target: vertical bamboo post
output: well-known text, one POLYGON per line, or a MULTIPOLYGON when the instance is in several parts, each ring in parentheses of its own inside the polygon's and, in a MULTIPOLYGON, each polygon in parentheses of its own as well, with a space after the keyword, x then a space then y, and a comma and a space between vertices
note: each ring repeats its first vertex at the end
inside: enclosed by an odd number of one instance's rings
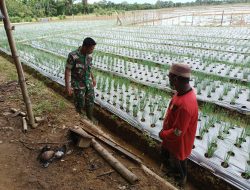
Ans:
POLYGON ((193 26, 194 17, 194 13, 192 13, 192 19, 191 26, 193 26))
POLYGON ((230 23, 230 27, 232 25, 233 13, 231 13, 230 23))
POLYGON ((154 23, 155 17, 155 12, 153 12, 153 26, 155 25, 155 21, 154 23))
POLYGON ((12 35, 12 29, 9 18, 5 2, 5 0, 0 0, 0 8, 2 13, 4 17, 3 21, 4 23, 5 30, 7 35, 9 44, 14 62, 16 67, 19 81, 23 97, 26 106, 28 117, 28 121, 31 126, 31 127, 35 127, 35 122, 32 109, 31 102, 27 91, 27 87, 25 81, 25 79, 21 63, 20 62, 19 57, 17 53, 16 45, 14 39, 12 35))
POLYGON ((223 24, 224 14, 224 10, 223 9, 221 21, 221 27, 223 24))

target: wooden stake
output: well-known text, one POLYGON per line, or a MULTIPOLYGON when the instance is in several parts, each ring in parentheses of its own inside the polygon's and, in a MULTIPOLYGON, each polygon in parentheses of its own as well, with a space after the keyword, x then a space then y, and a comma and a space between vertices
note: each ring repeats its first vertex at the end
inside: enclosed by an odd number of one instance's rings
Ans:
POLYGON ((96 177, 100 177, 106 175, 108 175, 114 172, 114 170, 110 170, 110 171, 105 172, 96 176, 96 177))
POLYGON ((221 20, 221 27, 223 24, 224 15, 224 11, 223 9, 221 20))
POLYGON ((28 115, 28 120, 30 125, 34 128, 35 126, 35 122, 32 109, 31 102, 28 94, 23 71, 22 66, 20 62, 15 43, 14 39, 12 35, 12 29, 9 18, 5 2, 5 0, 1 0, 0 3, 0 8, 2 13, 4 17, 3 21, 6 32, 12 55, 12 56, 14 60, 17 71, 21 89, 24 101, 25 102, 28 115))
POLYGON ((22 117, 23 129, 24 133, 26 133, 28 128, 27 127, 27 123, 25 117, 22 117))

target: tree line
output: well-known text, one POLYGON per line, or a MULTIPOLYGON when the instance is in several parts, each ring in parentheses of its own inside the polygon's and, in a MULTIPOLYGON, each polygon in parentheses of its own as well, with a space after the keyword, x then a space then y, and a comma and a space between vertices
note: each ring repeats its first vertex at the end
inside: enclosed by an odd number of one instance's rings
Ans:
POLYGON ((145 3, 143 4, 133 3, 135 4, 130 4, 125 1, 121 3, 114 3, 110 1, 105 0, 92 4, 87 4, 87 0, 7 0, 6 2, 9 14, 12 22, 31 21, 35 19, 46 17, 58 17, 61 19, 65 18, 65 15, 91 14, 102 15, 112 15, 115 11, 120 12, 138 10, 157 9, 175 7, 191 6, 202 5, 206 5, 210 4, 215 5, 231 3, 250 3, 250 0, 196 0, 195 2, 179 3, 175 3, 171 1, 167 1, 159 0, 154 4, 145 3))

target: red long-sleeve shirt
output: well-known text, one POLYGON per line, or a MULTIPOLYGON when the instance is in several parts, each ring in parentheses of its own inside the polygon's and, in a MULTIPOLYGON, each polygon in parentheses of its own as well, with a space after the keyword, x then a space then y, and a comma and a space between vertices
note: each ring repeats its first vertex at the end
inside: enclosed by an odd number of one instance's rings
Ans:
POLYGON ((163 140, 162 144, 163 148, 167 149, 170 153, 174 155, 177 159, 182 160, 186 159, 191 153, 194 142, 197 127, 198 117, 198 106, 194 89, 179 97, 176 93, 173 97, 168 108, 166 117, 163 123, 163 128, 159 135, 162 140, 163 140))

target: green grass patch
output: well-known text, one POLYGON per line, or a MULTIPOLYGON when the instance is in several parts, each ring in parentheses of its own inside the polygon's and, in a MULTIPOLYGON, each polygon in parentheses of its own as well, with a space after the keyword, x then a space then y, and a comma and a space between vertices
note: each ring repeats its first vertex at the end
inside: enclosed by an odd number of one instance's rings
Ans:
POLYGON ((4 77, 9 81, 14 80, 18 80, 18 77, 17 72, 14 66, 8 61, 2 57, 0 55, 0 71, 2 76, 4 77))

